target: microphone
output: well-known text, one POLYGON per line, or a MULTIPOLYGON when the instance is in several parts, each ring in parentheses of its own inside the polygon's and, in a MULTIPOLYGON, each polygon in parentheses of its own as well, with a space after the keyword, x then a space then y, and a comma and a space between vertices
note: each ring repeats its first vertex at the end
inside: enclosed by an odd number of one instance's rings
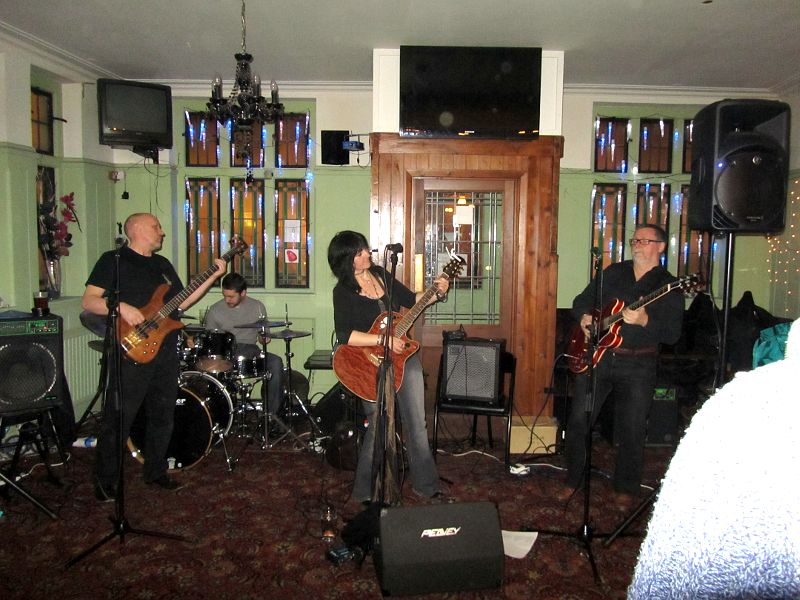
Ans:
POLYGON ((117 249, 121 248, 127 244, 125 237, 122 234, 122 225, 121 221, 116 223, 118 231, 114 241, 116 250, 117 249))
POLYGON ((402 244, 398 243, 394 243, 396 244, 387 244, 386 249, 395 253, 395 254, 399 254, 403 252, 403 249, 402 244))
POLYGON ((592 247, 591 250, 591 254, 596 257, 601 256, 602 252, 600 248, 598 247, 592 247))

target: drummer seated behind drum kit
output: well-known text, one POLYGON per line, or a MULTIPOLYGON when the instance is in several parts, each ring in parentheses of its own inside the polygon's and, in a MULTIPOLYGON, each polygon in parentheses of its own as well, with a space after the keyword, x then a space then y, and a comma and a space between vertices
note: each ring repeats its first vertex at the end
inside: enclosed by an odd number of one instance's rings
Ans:
MULTIPOLYGON (((194 326, 184 328, 179 350, 181 358, 181 391, 175 409, 175 428, 168 456, 175 456, 176 468, 187 468, 198 461, 209 452, 213 443, 221 441, 224 447, 225 438, 234 432, 244 437, 261 438, 263 448, 271 447, 289 435, 296 441, 301 441, 281 417, 281 409, 291 409, 294 401, 307 413, 303 400, 286 385, 279 387, 278 398, 268 404, 265 391, 272 376, 266 345, 269 339, 283 339, 286 343, 287 366, 291 364, 290 343, 292 339, 309 336, 310 332, 286 329, 276 332, 267 330, 291 326, 289 321, 260 321, 236 326, 242 328, 258 329, 262 348, 253 352, 250 344, 237 344, 236 338, 231 332, 194 326), (245 419, 248 409, 262 414, 257 430, 248 436, 245 432, 245 419), (207 439, 202 414, 196 417, 191 413, 202 411, 207 405, 211 426, 207 439), (254 402, 250 397, 259 380, 262 387, 262 403, 254 402), (204 447, 181 452, 180 445, 195 445, 194 438, 204 447), (238 429, 234 424, 234 415, 240 418, 238 429)), ((235 462, 224 449, 230 466, 235 462)), ((283 364, 278 360, 279 369, 283 370, 283 364)))

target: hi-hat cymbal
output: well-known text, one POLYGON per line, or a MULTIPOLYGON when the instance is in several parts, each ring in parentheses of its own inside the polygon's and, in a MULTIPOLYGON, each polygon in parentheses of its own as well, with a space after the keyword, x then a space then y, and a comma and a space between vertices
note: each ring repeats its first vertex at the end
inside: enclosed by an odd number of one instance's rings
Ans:
POLYGON ((205 331, 205 328, 201 325, 188 325, 183 328, 184 332, 188 334, 196 334, 205 331))
POLYGON ((286 327, 292 324, 291 322, 283 321, 264 321, 262 320, 251 323, 235 326, 238 328, 253 328, 257 329, 266 328, 271 328, 286 327))
POLYGON ((311 335, 311 332, 299 331, 287 329, 277 332, 270 332, 268 335, 269 338, 276 339, 280 339, 289 340, 309 336, 311 335))

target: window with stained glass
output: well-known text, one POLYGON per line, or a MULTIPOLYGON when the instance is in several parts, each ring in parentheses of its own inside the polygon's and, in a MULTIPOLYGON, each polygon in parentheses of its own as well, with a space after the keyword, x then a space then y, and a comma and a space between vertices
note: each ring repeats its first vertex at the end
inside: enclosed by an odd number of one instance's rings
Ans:
POLYGON ((308 151, 308 136, 310 116, 306 113, 286 113, 276 125, 276 168, 305 168, 309 166, 308 151))
POLYGON ((693 120, 685 120, 684 125, 683 152, 682 169, 682 173, 691 173, 692 169, 692 163, 693 155, 692 151, 693 137, 693 120))
POLYGON ((674 125, 672 119, 643 119, 640 122, 639 155, 639 172, 660 173, 671 173, 672 167, 672 142, 674 125))
POLYGON ((219 181, 215 178, 187 178, 185 183, 186 193, 184 208, 184 215, 186 224, 188 280, 211 267, 215 258, 219 257, 227 248, 220 251, 221 246, 219 236, 221 228, 219 189, 219 181))
POLYGON ((31 88, 31 116, 32 146, 37 153, 50 155, 54 155, 53 114, 53 97, 51 93, 35 88, 31 88))
POLYGON ((191 112, 185 111, 185 141, 186 167, 208 166, 215 167, 219 165, 219 149, 218 126, 215 120, 208 119, 205 112, 191 112))
POLYGON ((710 232, 690 229, 688 225, 688 209, 689 185, 682 185, 680 195, 681 199, 680 222, 678 238, 679 246, 677 276, 686 276, 691 274, 700 273, 701 282, 707 281, 711 265, 713 239, 710 232))
POLYGON ((231 270, 239 273, 245 277, 249 287, 265 287, 265 254, 266 240, 264 220, 264 180, 256 179, 248 183, 247 179, 230 179, 232 234, 241 237, 248 245, 248 250, 242 255, 233 258, 231 270))
POLYGON ((276 213, 275 236, 276 264, 276 288, 309 288, 309 194, 308 185, 305 180, 285 180, 275 181, 275 207, 276 213))
POLYGON ((264 151, 267 129, 260 122, 256 121, 248 126, 238 126, 233 128, 231 134, 231 166, 235 167, 254 168, 260 168, 264 166, 264 151))
POLYGON ((629 120, 622 118, 598 118, 595 124, 595 155, 594 170, 598 172, 627 172, 628 156, 629 120))
POLYGON ((592 246, 601 250, 603 269, 610 264, 624 260, 626 206, 627 184, 609 184, 597 183, 593 185, 592 196, 592 246))
MULTIPOLYGON (((652 184, 648 182, 637 186, 637 194, 634 218, 635 225, 652 224, 660 226, 665 232, 669 232, 670 203, 670 185, 663 182, 659 184, 652 184)), ((662 259, 662 264, 666 267, 667 257, 666 252, 662 259)))

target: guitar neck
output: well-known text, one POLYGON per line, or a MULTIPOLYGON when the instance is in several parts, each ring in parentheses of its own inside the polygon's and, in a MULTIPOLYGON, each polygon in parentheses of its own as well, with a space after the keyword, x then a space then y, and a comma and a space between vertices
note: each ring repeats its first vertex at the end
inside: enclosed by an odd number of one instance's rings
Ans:
MULTIPOLYGON (((166 318, 177 309, 181 304, 216 272, 217 268, 213 266, 195 276, 185 288, 175 296, 160 309, 158 313, 162 318, 166 318)), ((234 250, 230 250, 221 257, 224 261, 229 262, 236 253, 234 250)))
MULTIPOLYGON (((432 284, 426 291, 420 299, 397 323, 395 327, 395 334, 399 336, 405 335, 415 321, 428 305, 428 304, 437 291, 436 285, 432 284)), ((447 277, 443 273, 440 277, 447 277)))
MULTIPOLYGON (((636 310, 649 304, 664 295, 668 293, 677 286, 677 281, 666 285, 630 304, 624 307, 632 310, 636 310)), ((616 322, 622 318, 622 311, 618 312, 605 318, 601 323, 600 331, 605 331, 611 327, 616 322)))

